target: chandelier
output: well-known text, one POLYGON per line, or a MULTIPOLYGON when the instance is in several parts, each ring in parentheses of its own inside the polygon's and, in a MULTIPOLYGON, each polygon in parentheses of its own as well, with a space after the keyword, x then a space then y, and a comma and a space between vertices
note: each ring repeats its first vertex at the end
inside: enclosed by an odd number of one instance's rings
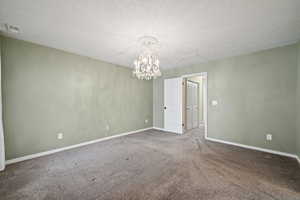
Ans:
POLYGON ((133 75, 142 80, 149 80, 154 79, 161 75, 160 69, 159 66, 159 61, 157 53, 159 45, 159 43, 157 39, 153 37, 149 36, 145 36, 139 39, 141 46, 141 52, 138 57, 134 60, 134 66, 133 75))

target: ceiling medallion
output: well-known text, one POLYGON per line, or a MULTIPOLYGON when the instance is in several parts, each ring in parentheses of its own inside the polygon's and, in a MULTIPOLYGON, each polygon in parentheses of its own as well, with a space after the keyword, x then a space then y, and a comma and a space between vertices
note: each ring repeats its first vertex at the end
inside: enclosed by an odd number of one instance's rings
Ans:
POLYGON ((154 79, 160 76, 161 76, 161 74, 159 66, 159 61, 157 51, 158 53, 159 42, 155 37, 149 36, 145 36, 139 39, 139 40, 141 47, 141 51, 139 55, 134 61, 134 68, 133 73, 138 79, 145 80, 149 80, 154 79))

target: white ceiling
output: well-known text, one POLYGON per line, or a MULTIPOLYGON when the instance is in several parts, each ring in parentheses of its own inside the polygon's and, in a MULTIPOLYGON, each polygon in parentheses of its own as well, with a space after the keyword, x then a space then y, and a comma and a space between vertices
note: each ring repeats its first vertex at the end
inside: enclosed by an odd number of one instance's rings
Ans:
POLYGON ((162 70, 176 67, 180 67, 215 59, 242 54, 292 43, 300 39, 300 0, 162 0, 0 0, 0 23, 7 23, 21 27, 21 33, 11 36, 20 39, 95 58, 117 64, 131 67, 133 59, 137 56, 139 50, 137 41, 139 37, 146 35, 154 36, 160 41, 161 45, 159 52, 162 70))

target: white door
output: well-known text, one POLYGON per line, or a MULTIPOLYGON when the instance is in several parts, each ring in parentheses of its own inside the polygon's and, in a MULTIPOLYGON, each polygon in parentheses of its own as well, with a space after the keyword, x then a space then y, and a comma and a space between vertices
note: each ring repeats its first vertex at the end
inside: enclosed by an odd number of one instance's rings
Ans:
POLYGON ((187 130, 198 127, 198 84, 188 81, 187 84, 187 97, 186 112, 187 130))
POLYGON ((181 134, 183 133, 182 124, 182 78, 173 78, 171 79, 165 79, 164 82, 164 128, 167 132, 168 131, 181 134))
POLYGON ((198 113, 199 115, 198 110, 198 84, 195 84, 194 82, 192 89, 193 87, 192 92, 192 99, 193 97, 192 101, 193 105, 192 106, 192 111, 193 115, 192 113, 193 128, 197 128, 198 126, 198 113))
POLYGON ((187 130, 192 129, 193 127, 193 119, 192 121, 193 117, 193 90, 192 83, 188 81, 187 82, 187 89, 186 96, 187 94, 186 103, 186 124, 187 122, 186 126, 187 130))

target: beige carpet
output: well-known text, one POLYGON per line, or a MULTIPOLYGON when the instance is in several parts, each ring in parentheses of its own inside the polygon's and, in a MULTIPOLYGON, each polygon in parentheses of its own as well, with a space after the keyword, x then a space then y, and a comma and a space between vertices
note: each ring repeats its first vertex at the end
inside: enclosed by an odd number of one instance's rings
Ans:
POLYGON ((69 200, 80 199, 120 199, 135 200, 139 199, 182 200, 196 199, 215 200, 259 199, 274 200, 293 200, 300 199, 300 169, 297 162, 293 159, 211 142, 204 141, 202 132, 199 128, 181 136, 174 134, 153 130, 148 131, 87 146, 11 165, 7 167, 6 171, 0 173, 0 200, 13 199, 65 199, 69 200))

